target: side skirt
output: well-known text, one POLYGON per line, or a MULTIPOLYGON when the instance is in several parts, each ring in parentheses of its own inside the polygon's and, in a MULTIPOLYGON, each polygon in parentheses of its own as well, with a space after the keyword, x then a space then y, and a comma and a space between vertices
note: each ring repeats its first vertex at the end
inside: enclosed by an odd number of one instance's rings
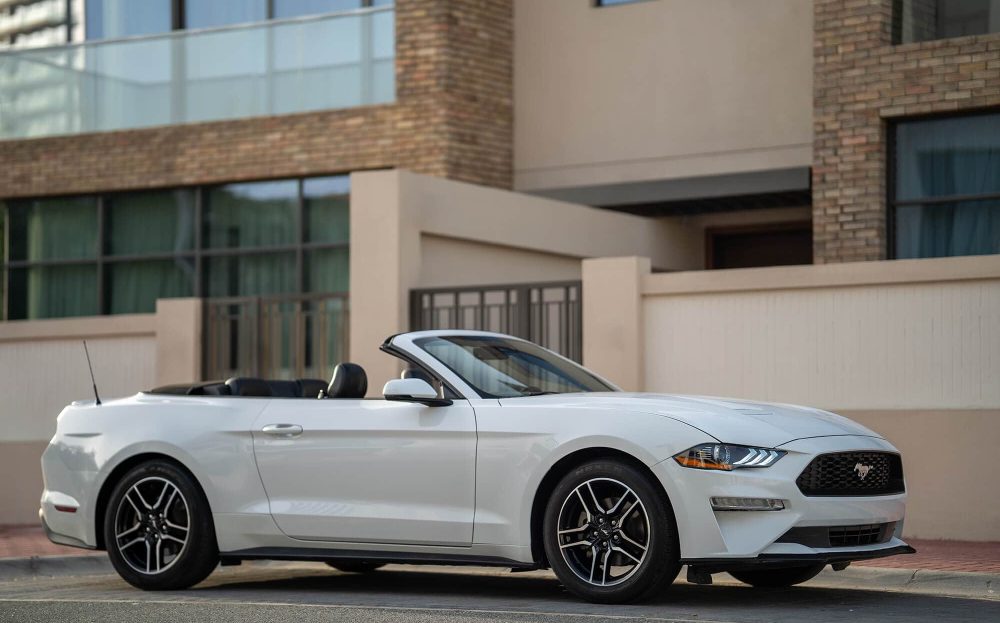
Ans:
POLYGON ((262 547, 221 553, 220 558, 223 565, 236 564, 243 560, 271 560, 324 562, 347 561, 362 561, 384 563, 442 565, 462 565, 508 567, 519 570, 530 570, 539 568, 536 564, 520 562, 510 559, 499 557, 458 554, 431 554, 370 550, 345 550, 309 548, 262 547))

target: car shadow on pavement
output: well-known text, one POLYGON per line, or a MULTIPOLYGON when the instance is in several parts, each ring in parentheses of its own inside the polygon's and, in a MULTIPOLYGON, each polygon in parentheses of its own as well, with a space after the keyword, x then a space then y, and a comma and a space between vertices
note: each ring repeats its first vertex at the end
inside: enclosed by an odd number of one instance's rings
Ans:
POLYGON ((936 612, 950 621, 963 610, 982 612, 1000 611, 1000 602, 878 590, 878 585, 866 590, 804 585, 788 589, 759 589, 733 584, 708 586, 692 585, 680 579, 658 599, 642 604, 606 606, 585 603, 564 590, 558 581, 549 574, 537 573, 519 574, 498 572, 476 573, 424 571, 416 567, 412 570, 382 570, 366 574, 351 574, 319 569, 315 572, 296 569, 293 575, 282 577, 272 571, 259 577, 246 573, 229 581, 220 576, 191 591, 206 597, 240 599, 302 603, 424 608, 465 608, 479 610, 526 611, 626 615, 641 617, 665 614, 676 616, 711 610, 713 619, 722 614, 742 618, 750 611, 769 620, 781 620, 783 611, 802 613, 803 606, 836 615, 900 616, 916 611, 931 616, 936 612))

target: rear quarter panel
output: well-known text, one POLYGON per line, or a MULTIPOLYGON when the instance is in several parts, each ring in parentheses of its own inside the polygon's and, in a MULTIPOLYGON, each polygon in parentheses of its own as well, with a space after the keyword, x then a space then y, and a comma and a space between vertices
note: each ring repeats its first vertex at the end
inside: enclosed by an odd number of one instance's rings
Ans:
MULTIPOLYGON (((42 458, 45 487, 42 504, 46 522, 54 532, 72 537, 92 546, 97 543, 99 493, 117 467, 137 455, 148 454, 165 455, 180 463, 192 473, 204 490, 216 519, 223 514, 251 514, 269 517, 268 504, 255 464, 250 426, 270 399, 185 397, 139 394, 134 397, 107 402, 102 405, 70 405, 60 414, 56 433, 42 458), (70 496, 79 502, 79 510, 73 514, 55 512, 51 500, 61 494, 70 496)), ((221 537, 224 529, 217 520, 217 530, 221 537)))

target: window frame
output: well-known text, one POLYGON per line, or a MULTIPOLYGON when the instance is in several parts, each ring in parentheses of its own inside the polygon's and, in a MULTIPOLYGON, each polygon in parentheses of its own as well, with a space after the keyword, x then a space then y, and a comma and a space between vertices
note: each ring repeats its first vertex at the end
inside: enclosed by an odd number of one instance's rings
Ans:
MULTIPOLYGON (((239 297, 244 295, 208 296, 207 260, 219 257, 247 257, 295 253, 294 291, 286 294, 306 294, 305 264, 307 252, 315 250, 350 249, 350 241, 338 242, 307 242, 306 199, 304 189, 306 180, 337 177, 349 177, 348 172, 297 177, 248 180, 207 185, 170 187, 111 192, 94 195, 61 195, 65 197, 87 197, 96 199, 97 219, 97 253, 94 257, 37 260, 10 260, 10 213, 17 203, 56 198, 60 196, 41 196, 3 200, 4 237, 3 254, 0 258, 3 285, 2 320, 10 321, 10 276, 12 271, 47 266, 94 266, 97 271, 97 316, 117 315, 111 313, 111 292, 109 287, 108 266, 130 262, 159 261, 183 259, 192 261, 195 266, 191 297, 210 299, 239 297), (210 248, 204 246, 207 223, 205 219, 206 195, 213 189, 235 184, 277 181, 295 181, 297 191, 293 227, 296 237, 292 243, 262 247, 210 248), (109 221, 107 217, 110 202, 116 196, 140 194, 144 192, 168 191, 191 190, 194 194, 194 230, 192 248, 178 252, 159 252, 147 254, 110 254, 107 246, 109 221)), ((41 318, 20 318, 16 320, 41 320, 41 318)), ((348 294, 345 292, 333 292, 329 294, 348 294)))
MULTIPOLYGON (((1000 200, 1000 192, 987 193, 978 195, 958 195, 902 200, 898 199, 896 186, 898 179, 897 130, 901 124, 992 115, 1000 116, 1000 111, 978 109, 962 111, 954 111, 914 117, 900 117, 887 120, 885 141, 887 152, 886 163, 887 167, 886 184, 886 258, 890 260, 903 259, 924 259, 922 258, 899 258, 896 238, 897 228, 898 208, 903 207, 926 206, 933 207, 943 204, 950 204, 967 201, 989 201, 1000 200)), ((966 256, 944 256, 948 257, 968 257, 966 256)))

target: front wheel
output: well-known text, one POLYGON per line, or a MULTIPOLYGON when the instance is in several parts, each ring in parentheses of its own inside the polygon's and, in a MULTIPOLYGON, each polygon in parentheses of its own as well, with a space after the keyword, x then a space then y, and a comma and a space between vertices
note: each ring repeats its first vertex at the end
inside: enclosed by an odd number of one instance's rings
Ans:
POLYGON ((207 500, 192 477, 172 463, 161 460, 153 460, 139 465, 128 472, 113 489, 104 519, 104 540, 111 563, 122 578, 132 585, 145 590, 167 590, 187 588, 205 579, 218 564, 218 553, 212 517, 207 500))
POLYGON ((812 565, 788 567, 769 569, 730 571, 729 574, 738 580, 757 588, 779 588, 788 587, 803 583, 813 578, 821 572, 825 566, 824 564, 816 564, 812 565))
POLYGON ((548 562, 567 590, 582 598, 595 603, 622 603, 646 600, 670 586, 680 569, 677 529, 669 503, 649 477, 625 462, 609 459, 589 462, 573 470, 558 483, 547 505, 543 525, 543 540, 548 562))

